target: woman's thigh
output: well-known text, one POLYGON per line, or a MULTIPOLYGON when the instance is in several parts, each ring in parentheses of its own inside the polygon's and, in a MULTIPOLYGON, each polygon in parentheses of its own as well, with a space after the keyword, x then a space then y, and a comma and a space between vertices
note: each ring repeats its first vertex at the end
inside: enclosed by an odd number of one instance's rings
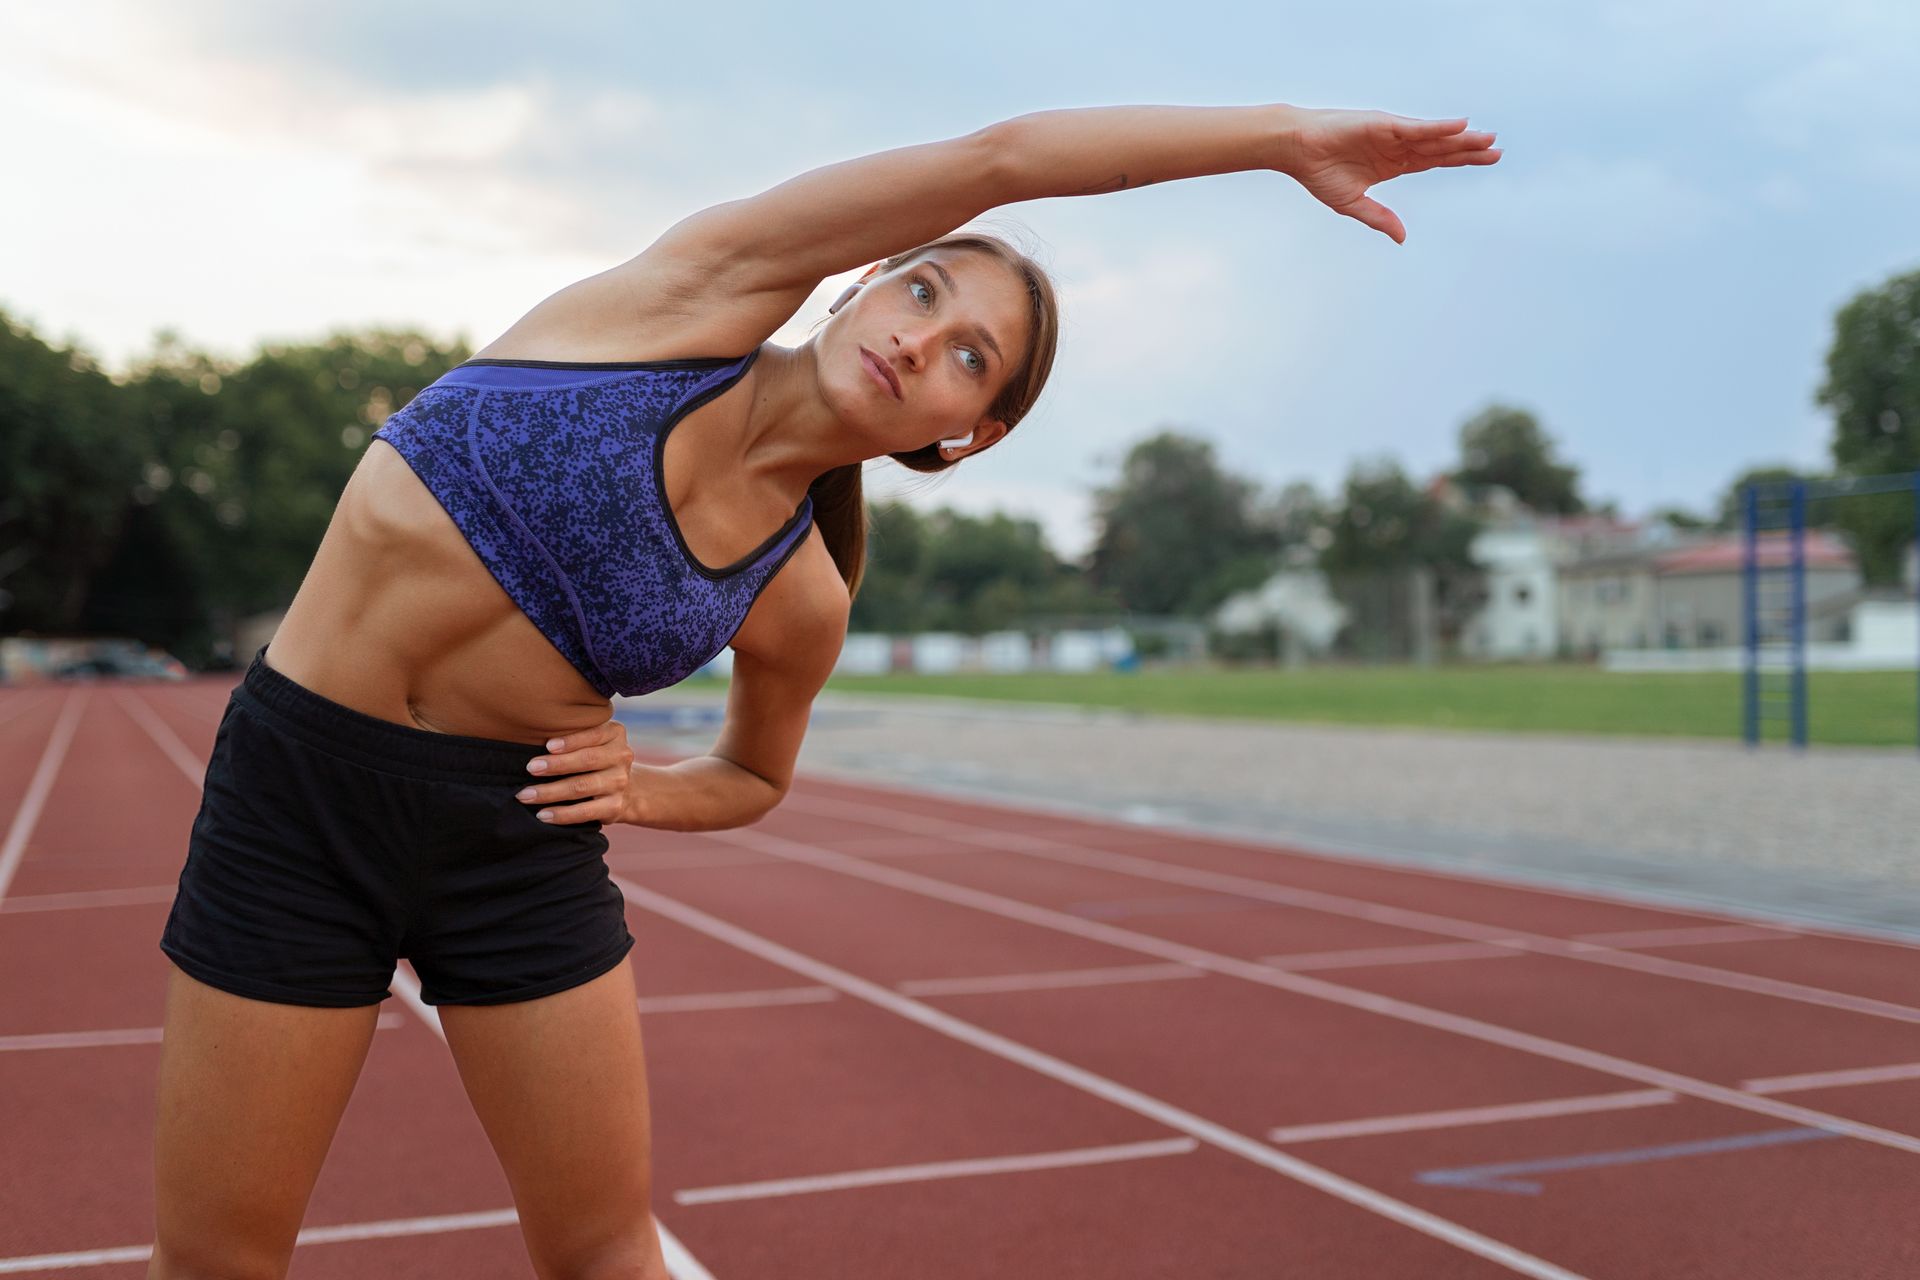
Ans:
POLYGON ((530 1254, 542 1278, 594 1275, 666 1276, 650 1212, 650 1134, 647 1086, 636 995, 630 969, 624 961, 596 979, 553 995, 522 1002, 492 1005, 440 1005, 438 1012, 464 1085, 507 1175, 530 1254))
POLYGON ((169 975, 159 1078, 155 1140, 156 1246, 152 1275, 284 1276, 311 1192, 369 1049, 380 1007, 321 1008, 252 1000, 205 985, 173 966, 169 975))

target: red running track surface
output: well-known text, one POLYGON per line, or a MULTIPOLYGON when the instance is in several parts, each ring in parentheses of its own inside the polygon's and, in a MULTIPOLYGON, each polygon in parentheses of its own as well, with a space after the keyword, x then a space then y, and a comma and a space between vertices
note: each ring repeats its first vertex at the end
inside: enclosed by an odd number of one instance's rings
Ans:
MULTIPOLYGON (((654 1107, 656 1215, 687 1252, 681 1279, 771 1277, 1587 1277, 1591 1279, 1920 1276, 1920 950, 1901 944, 1379 864, 806 776, 783 806, 754 828, 697 834, 611 828, 609 863, 627 895, 654 1107)), ((0 1273, 142 1277, 152 1233, 151 1134, 166 960, 157 947, 229 681, 0 689, 0 1273)), ((436 1030, 405 997, 405 966, 309 1207, 295 1277, 523 1277, 531 1274, 505 1181, 436 1030)))

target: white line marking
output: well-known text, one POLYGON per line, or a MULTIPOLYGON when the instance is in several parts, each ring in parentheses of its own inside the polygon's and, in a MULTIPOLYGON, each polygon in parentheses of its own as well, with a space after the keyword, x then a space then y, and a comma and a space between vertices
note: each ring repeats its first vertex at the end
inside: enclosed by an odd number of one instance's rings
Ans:
POLYGON ((1581 934, 1574 937, 1574 942, 1599 944, 1624 949, 1693 946, 1759 941, 1785 941, 1803 938, 1804 934, 1797 930, 1747 925, 1722 925, 1688 928, 1581 934))
POLYGON ((1515 958, 1524 953, 1512 948, 1486 943, 1440 943, 1306 953, 1280 954, 1262 957, 1261 963, 1292 971, 1485 959, 1515 958))
POLYGON ((749 828, 717 830, 713 836, 766 850, 784 858, 992 914, 1338 1004, 1574 1065, 1617 1077, 1920 1155, 1920 1138, 1786 1103, 1776 1102, 1663 1069, 1470 1018, 1232 957, 949 883, 891 866, 880 866, 749 828))
POLYGON ((891 1184, 1119 1162, 1191 1153, 1199 1146, 1193 1138, 1179 1138, 1038 1154, 954 1160, 687 1190, 673 1194, 676 1204, 690 1205, 747 1200, 891 1184))
POLYGON ((946 1036, 1025 1067, 1389 1219, 1538 1280, 1581 1280, 1572 1272, 1279 1151, 1256 1140, 1161 1101, 826 964, 617 876, 613 879, 632 904, 672 920, 946 1036))
MULTIPOLYGON (((764 856, 740 850, 717 851, 710 842, 659 847, 613 848, 605 857, 615 870, 642 871, 696 869, 766 865, 768 861, 764 856)), ((836 839, 836 847, 875 857, 911 857, 949 855, 964 856, 967 851, 944 847, 924 848, 902 847, 908 844, 899 834, 836 839)))
POLYGON ((1256 830, 1225 823, 1206 824, 1164 816, 1145 821, 1121 820, 1093 804, 1047 800, 948 782, 895 783, 861 771, 816 764, 807 769, 808 776, 830 785, 893 795, 908 803, 936 797, 1113 830, 1101 833, 1102 843, 1123 838, 1147 844, 1153 840, 1211 844, 1235 852, 1253 852, 1280 859, 1304 859, 1330 866, 1359 865, 1451 883, 1463 882, 1548 895, 1587 903, 1604 902, 1687 918, 1715 916, 1861 944, 1920 950, 1920 937, 1895 927, 1813 918, 1670 887, 1654 889, 1595 880, 1587 876, 1519 866, 1490 867, 1478 859, 1396 849, 1290 831, 1269 824, 1256 830))
MULTIPOLYGON (((1052 839, 918 815, 859 802, 788 798, 783 805, 796 805, 801 811, 846 816, 877 825, 886 823, 917 834, 945 834, 983 846, 1043 859, 1270 901, 1274 903, 1542 954, 1705 984, 1908 1023, 1920 1023, 1920 1009, 1816 987, 1508 929, 1217 872, 1177 866, 1133 855, 1099 852, 1052 839)), ((730 839, 736 830, 710 832, 710 838, 730 839)))
POLYGON ((28 913, 42 911, 151 904, 171 902, 177 891, 177 884, 136 888, 83 891, 15 897, 0 903, 0 914, 28 913))
POLYGON ((71 741, 87 697, 86 689, 69 693, 30 783, 11 824, 4 842, 0 844, 0 900, 4 898, 18 866, 23 859, 26 843, 37 821, 71 741))
POLYGON ((1108 985, 1196 978, 1206 976, 1203 971, 1181 964, 1151 964, 991 976, 910 980, 896 984, 895 990, 910 996, 962 995, 1108 985))
POLYGON ((1270 1130, 1267 1138, 1282 1145, 1361 1136, 1369 1136, 1487 1124, 1664 1105, 1676 1101, 1679 1095, 1667 1090, 1639 1090, 1545 1100, 1537 1102, 1386 1116, 1344 1121, 1281 1127, 1270 1130))
MULTIPOLYGON (((134 1044, 161 1043, 163 1027, 148 1027, 74 1032, 28 1034, 0 1036, 0 1052, 88 1048, 134 1044)), ((376 1021, 376 1030, 392 1030, 406 1024, 398 1014, 381 1014, 376 1021)))
POLYGON ((169 726, 165 724, 137 694, 117 690, 116 695, 123 708, 157 744, 165 755, 192 780, 198 789, 203 786, 207 762, 196 755, 169 726))
POLYGON ((1920 1078, 1920 1062, 1871 1068, 1832 1071, 1756 1079, 1743 1082, 1741 1088, 1758 1094, 1767 1094, 1902 1081, 1920 1078))
POLYGON ((830 1002, 838 999, 838 993, 829 988, 820 986, 799 987, 751 991, 704 993, 639 998, 638 1003, 640 1013, 653 1015, 669 1013, 754 1008, 830 1002))
MULTIPOLYGON (((445 1032, 436 1009, 424 1002, 419 981, 408 963, 403 960, 397 966, 390 985, 394 994, 444 1042, 445 1032)), ((655 1215, 654 1222, 666 1264, 674 1280, 715 1280, 711 1274, 655 1215)), ((512 1219, 517 1222, 517 1213, 512 1219)))
MULTIPOLYGON (((518 1220, 516 1210, 509 1209, 319 1227, 302 1228, 296 1235, 296 1246, 482 1229, 515 1224, 518 1220)), ((144 1261, 151 1259, 153 1245, 141 1245, 0 1259, 0 1275, 144 1261)))

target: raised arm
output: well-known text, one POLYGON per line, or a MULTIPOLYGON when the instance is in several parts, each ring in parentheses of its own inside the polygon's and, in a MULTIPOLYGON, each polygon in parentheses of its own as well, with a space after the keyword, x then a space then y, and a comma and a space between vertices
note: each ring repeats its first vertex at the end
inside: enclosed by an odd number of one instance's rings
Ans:
POLYGON ((1311 190, 1321 199, 1344 194, 1356 206, 1365 185, 1445 163, 1491 163, 1491 134, 1463 133, 1466 120, 1422 121, 1376 112, 1318 110, 1275 104, 1239 107, 1128 106, 1054 110, 1015 117, 959 138, 891 150, 811 170, 757 196, 704 210, 675 227, 663 240, 717 239, 732 254, 752 260, 773 287, 816 281, 930 240, 997 206, 1048 197, 1102 194, 1179 179, 1258 169, 1274 170, 1328 188, 1367 179, 1355 192, 1311 190))
POLYGON ((956 138, 890 150, 810 170, 755 196, 707 208, 674 225, 640 256, 595 279, 599 298, 674 300, 665 310, 712 322, 717 304, 727 336, 714 339, 728 350, 742 349, 768 336, 796 311, 821 280, 936 238, 996 207, 1046 197, 1102 194, 1184 178, 1262 168, 1288 174, 1329 207, 1403 242, 1405 230, 1392 212, 1364 195, 1369 185, 1434 167, 1497 162, 1491 133, 1466 132, 1466 119, 1420 120, 1373 111, 1326 110, 1271 104, 1239 107, 1129 106, 1051 110, 1015 117, 956 138))

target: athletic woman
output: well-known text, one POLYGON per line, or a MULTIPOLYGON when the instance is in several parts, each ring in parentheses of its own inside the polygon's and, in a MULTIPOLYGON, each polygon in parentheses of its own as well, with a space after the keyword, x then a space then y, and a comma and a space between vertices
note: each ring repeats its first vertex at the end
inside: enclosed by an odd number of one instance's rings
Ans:
POLYGON ((1264 169, 1286 173, 1334 210, 1403 242, 1399 218, 1364 194, 1373 183, 1430 168, 1494 163, 1493 137, 1455 121, 1272 105, 1238 108, 1128 107, 1036 112, 960 137, 835 164, 684 219, 631 261, 561 289, 387 420, 357 466, 285 620, 234 690, 220 726, 163 947, 171 962, 158 1102, 154 1278, 284 1276, 310 1193, 361 1067, 398 958, 408 958, 507 1177, 534 1269, 543 1278, 665 1277, 650 1208, 648 1103, 623 901, 606 868, 604 823, 703 831, 755 823, 787 793, 812 700, 836 662, 865 556, 860 464, 884 456, 932 472, 993 446, 1025 416, 1049 376, 1058 328, 1051 285, 1033 262, 993 237, 951 234, 988 209, 1043 197, 1104 193, 1199 175, 1264 169), (667 768, 636 764, 609 699, 674 684, 729 645, 735 651, 723 730, 712 753, 667 768), (767 344, 823 280, 870 262, 810 340, 791 350, 767 344))

